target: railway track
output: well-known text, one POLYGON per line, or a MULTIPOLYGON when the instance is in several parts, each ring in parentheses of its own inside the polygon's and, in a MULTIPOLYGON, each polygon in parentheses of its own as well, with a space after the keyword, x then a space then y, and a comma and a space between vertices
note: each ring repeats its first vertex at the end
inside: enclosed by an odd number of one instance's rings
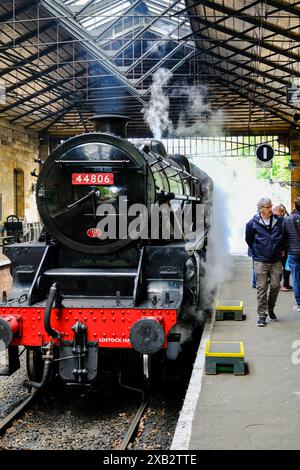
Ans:
POLYGON ((150 399, 150 395, 148 392, 143 398, 142 402, 139 407, 126 434, 118 449, 119 450, 126 450, 131 442, 132 442, 136 434, 137 429, 140 422, 148 405, 150 399))
MULTIPOLYGON (((126 433, 126 434, 119 447, 119 450, 126 450, 131 442, 134 440, 140 422, 148 405, 150 398, 150 394, 146 394, 143 399, 133 419, 131 424, 126 433)), ((35 390, 15 408, 4 418, 0 422, 0 435, 3 435, 5 432, 12 424, 29 406, 33 402, 37 395, 38 391, 39 390, 35 390)))
POLYGON ((33 390, 31 394, 24 400, 15 408, 4 418, 0 421, 0 435, 4 434, 7 428, 10 427, 14 420, 21 415, 21 413, 25 411, 27 407, 31 404, 36 397, 38 390, 36 389, 34 390, 33 390))

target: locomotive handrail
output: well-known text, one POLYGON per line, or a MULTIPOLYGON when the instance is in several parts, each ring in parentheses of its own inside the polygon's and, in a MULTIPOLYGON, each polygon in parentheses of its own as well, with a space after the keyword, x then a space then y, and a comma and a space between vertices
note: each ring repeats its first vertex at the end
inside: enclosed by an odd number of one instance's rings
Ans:
POLYGON ((199 197, 186 195, 179 195, 172 192, 158 191, 160 192, 157 192, 158 199, 160 203, 164 203, 171 200, 177 200, 195 202, 200 202, 203 200, 199 197))
POLYGON ((113 166, 122 164, 123 165, 129 164, 132 160, 55 160, 54 164, 65 165, 71 164, 78 165, 92 165, 97 164, 102 165, 113 166))
POLYGON ((51 311, 53 307, 55 301, 58 296, 60 296, 58 283, 54 283, 50 288, 49 295, 47 299, 44 315, 44 326, 45 330, 52 338, 60 340, 61 336, 59 331, 56 330, 51 327, 51 311))
POLYGON ((87 195, 79 199, 73 203, 68 205, 68 209, 72 209, 83 203, 87 200, 94 197, 98 197, 100 196, 100 192, 99 189, 92 189, 87 195))
POLYGON ((140 288, 143 282, 143 265, 144 251, 144 247, 141 248, 141 249, 137 272, 134 283, 133 301, 133 305, 136 306, 138 303, 138 299, 140 291, 139 286, 140 288))
POLYGON ((38 283, 41 276, 46 269, 49 257, 49 252, 51 248, 49 244, 46 247, 39 265, 32 283, 28 296, 28 305, 31 306, 31 305, 39 300, 37 295, 38 289, 38 283))
POLYGON ((113 268, 115 269, 107 268, 88 268, 85 267, 81 268, 56 268, 50 269, 44 272, 44 277, 89 277, 93 276, 98 277, 110 277, 115 278, 116 276, 121 277, 135 277, 138 273, 137 269, 122 268, 113 268))
MULTIPOLYGON (((175 174, 170 176, 170 178, 180 175, 187 175, 183 178, 188 179, 190 179, 194 181, 198 181, 196 177, 193 176, 193 175, 182 169, 178 170, 178 168, 174 167, 171 163, 167 162, 165 167, 164 167, 161 166, 158 170, 153 171, 153 175, 154 174, 162 170, 167 170, 165 169, 170 168, 178 173, 175 174)), ((156 160, 156 162, 152 162, 149 166, 151 167, 158 163, 159 163, 163 160, 162 159, 160 160, 156 160)))

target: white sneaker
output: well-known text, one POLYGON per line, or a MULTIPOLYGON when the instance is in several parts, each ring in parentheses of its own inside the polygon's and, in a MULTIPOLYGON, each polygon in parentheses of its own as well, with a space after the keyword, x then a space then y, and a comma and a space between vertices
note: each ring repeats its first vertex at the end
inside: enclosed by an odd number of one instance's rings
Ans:
POLYGON ((295 305, 294 307, 293 305, 293 310, 296 311, 300 312, 300 305, 295 305))

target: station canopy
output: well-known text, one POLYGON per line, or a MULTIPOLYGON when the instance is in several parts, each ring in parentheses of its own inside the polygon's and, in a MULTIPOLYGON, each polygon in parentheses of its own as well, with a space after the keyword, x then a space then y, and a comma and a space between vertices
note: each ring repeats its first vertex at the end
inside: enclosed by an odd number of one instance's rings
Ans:
POLYGON ((151 97, 153 76, 161 68, 171 76, 163 86, 164 95, 169 97, 169 116, 175 125, 183 115, 189 127, 199 120, 217 123, 230 133, 276 134, 287 133, 300 120, 300 110, 296 92, 300 84, 299 39, 300 1, 274 0, 176 0, 0 0, 0 116, 12 122, 37 131, 46 131, 62 138, 93 129, 89 120, 94 114, 119 113, 130 116, 129 135, 136 137, 150 134, 142 112, 151 97), (187 105, 200 93, 200 105, 187 114, 187 105))

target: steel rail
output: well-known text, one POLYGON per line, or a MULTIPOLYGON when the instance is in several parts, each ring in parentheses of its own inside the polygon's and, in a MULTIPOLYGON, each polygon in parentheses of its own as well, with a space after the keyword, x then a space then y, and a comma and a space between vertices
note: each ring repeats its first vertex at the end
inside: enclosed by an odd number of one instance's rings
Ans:
POLYGON ((0 434, 3 434, 6 430, 17 417, 24 411, 37 395, 38 391, 36 388, 29 396, 10 413, 4 418, 0 421, 0 434))
POLYGON ((118 449, 119 450, 126 450, 135 435, 136 430, 139 424, 147 406, 150 398, 150 394, 146 394, 148 395, 145 395, 142 402, 137 411, 127 432, 118 449))

